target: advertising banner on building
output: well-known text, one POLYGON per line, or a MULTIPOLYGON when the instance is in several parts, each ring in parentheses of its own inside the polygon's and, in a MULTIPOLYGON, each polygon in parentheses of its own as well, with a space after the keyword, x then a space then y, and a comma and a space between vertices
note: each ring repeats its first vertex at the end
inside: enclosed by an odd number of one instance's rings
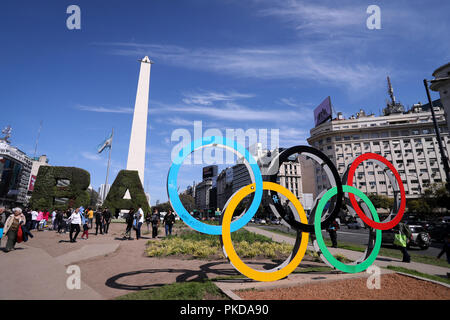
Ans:
POLYGON ((34 190, 35 180, 36 182, 36 177, 35 175, 31 175, 30 181, 28 189, 29 191, 33 191, 34 190))
POLYGON ((329 95, 314 111, 315 126, 317 126, 325 122, 329 119, 331 119, 332 115, 331 100, 329 95))

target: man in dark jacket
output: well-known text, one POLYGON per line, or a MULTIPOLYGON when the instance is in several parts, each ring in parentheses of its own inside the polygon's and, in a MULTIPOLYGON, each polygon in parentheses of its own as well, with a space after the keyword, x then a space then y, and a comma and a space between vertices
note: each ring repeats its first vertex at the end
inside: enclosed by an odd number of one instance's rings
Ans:
POLYGON ((103 215, 104 231, 105 234, 107 234, 109 229, 109 226, 111 222, 112 216, 111 212, 107 209, 109 208, 104 208, 102 215, 103 215))
POLYGON ((166 237, 172 234, 172 229, 173 225, 175 222, 175 216, 171 210, 169 210, 169 211, 164 217, 163 224, 164 222, 165 227, 165 231, 166 237))
POLYGON ((158 211, 158 209, 155 209, 151 218, 152 228, 152 238, 156 238, 157 237, 159 222, 160 224, 160 215, 158 211))
POLYGON ((95 213, 96 232, 96 236, 97 235, 100 228, 100 234, 103 234, 103 216, 101 211, 99 210, 98 209, 95 213))

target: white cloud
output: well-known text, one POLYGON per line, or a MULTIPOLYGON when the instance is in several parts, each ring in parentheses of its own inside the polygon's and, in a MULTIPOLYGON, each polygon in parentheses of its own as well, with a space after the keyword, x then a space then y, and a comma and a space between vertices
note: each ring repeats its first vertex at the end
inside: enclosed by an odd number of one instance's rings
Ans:
POLYGON ((89 160, 96 161, 102 160, 102 159, 99 154, 97 154, 89 152, 81 152, 81 154, 84 158, 89 160))
POLYGON ((135 111, 134 110, 133 108, 120 107, 110 108, 112 107, 95 106, 77 105, 76 108, 80 110, 85 111, 103 113, 118 113, 131 114, 135 111))
MULTIPOLYGON (((357 90, 363 88, 370 88, 374 83, 378 83, 387 74, 386 69, 372 64, 361 62, 355 62, 348 59, 348 50, 339 52, 336 50, 330 51, 331 43, 323 43, 290 44, 283 46, 244 48, 240 47, 234 48, 194 48, 190 49, 177 46, 167 46, 139 43, 113 43, 108 45, 113 47, 110 52, 117 55, 136 56, 147 54, 164 63, 180 67, 219 73, 237 77, 263 79, 296 79, 313 81, 329 85, 345 87, 351 90, 357 90)), ((207 105, 216 99, 222 99, 227 100, 231 96, 224 94, 223 96, 211 94, 186 97, 185 103, 191 103, 207 105)))
POLYGON ((240 99, 255 97, 251 94, 245 94, 234 92, 225 93, 221 93, 210 91, 207 92, 199 93, 194 93, 184 94, 185 98, 184 97, 182 101, 187 104, 206 105, 211 105, 215 102, 220 101, 232 101, 240 99))
POLYGON ((219 106, 210 106, 180 105, 179 104, 171 105, 153 102, 153 105, 158 105, 158 109, 151 110, 152 112, 167 113, 178 113, 191 114, 196 116, 207 117, 223 120, 236 121, 271 121, 294 121, 311 120, 312 116, 312 111, 304 112, 300 112, 297 110, 266 110, 256 106, 251 108, 231 101, 227 101, 219 106))

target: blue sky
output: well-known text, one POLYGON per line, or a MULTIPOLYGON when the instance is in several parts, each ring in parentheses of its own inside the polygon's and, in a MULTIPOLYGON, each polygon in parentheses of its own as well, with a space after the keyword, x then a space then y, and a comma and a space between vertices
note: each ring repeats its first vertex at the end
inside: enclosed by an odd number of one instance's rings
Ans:
MULTIPOLYGON (((422 80, 429 77, 436 68, 450 61, 449 22, 450 3, 443 1, 273 1, 198 0, 184 1, 2 1, 0 13, 0 88, 1 128, 9 124, 13 127, 12 143, 32 157, 40 119, 44 122, 37 153, 49 155, 51 165, 82 167, 90 172, 92 187, 97 188, 105 179, 107 153, 97 155, 96 147, 114 129, 111 182, 126 163, 139 68, 138 59, 148 55, 155 63, 151 70, 145 187, 154 202, 167 200, 165 188, 172 148, 178 143, 170 141, 172 132, 181 127, 193 132, 193 121, 202 121, 204 130, 215 127, 225 133, 226 128, 280 129, 280 145, 287 146, 304 143, 313 124, 313 110, 325 97, 330 96, 334 108, 348 116, 363 108, 378 115, 386 100, 386 75, 391 76, 397 99, 407 106, 426 99, 422 80), (81 30, 67 30, 66 25, 66 8, 73 3, 81 8, 81 30), (366 28, 367 8, 371 3, 381 7, 381 30, 370 30, 366 28)), ((183 166, 179 183, 182 190, 193 180, 200 180, 200 166, 183 166)))

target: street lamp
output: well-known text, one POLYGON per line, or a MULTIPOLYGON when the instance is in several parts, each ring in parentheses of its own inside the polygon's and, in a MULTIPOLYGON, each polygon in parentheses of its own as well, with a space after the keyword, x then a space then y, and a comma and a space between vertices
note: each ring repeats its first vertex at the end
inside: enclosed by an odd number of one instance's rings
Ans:
MULTIPOLYGON (((450 190, 450 170, 447 157, 444 150, 441 138, 440 132, 435 115, 432 100, 431 98, 427 79, 424 79, 423 82, 426 89, 426 91, 431 110, 434 126, 438 141, 438 143, 440 151, 446 177, 446 187, 449 192, 450 190)), ((440 78, 432 80, 430 80, 431 85, 432 84, 436 83, 450 80, 450 77, 446 77, 444 78, 440 78)))

